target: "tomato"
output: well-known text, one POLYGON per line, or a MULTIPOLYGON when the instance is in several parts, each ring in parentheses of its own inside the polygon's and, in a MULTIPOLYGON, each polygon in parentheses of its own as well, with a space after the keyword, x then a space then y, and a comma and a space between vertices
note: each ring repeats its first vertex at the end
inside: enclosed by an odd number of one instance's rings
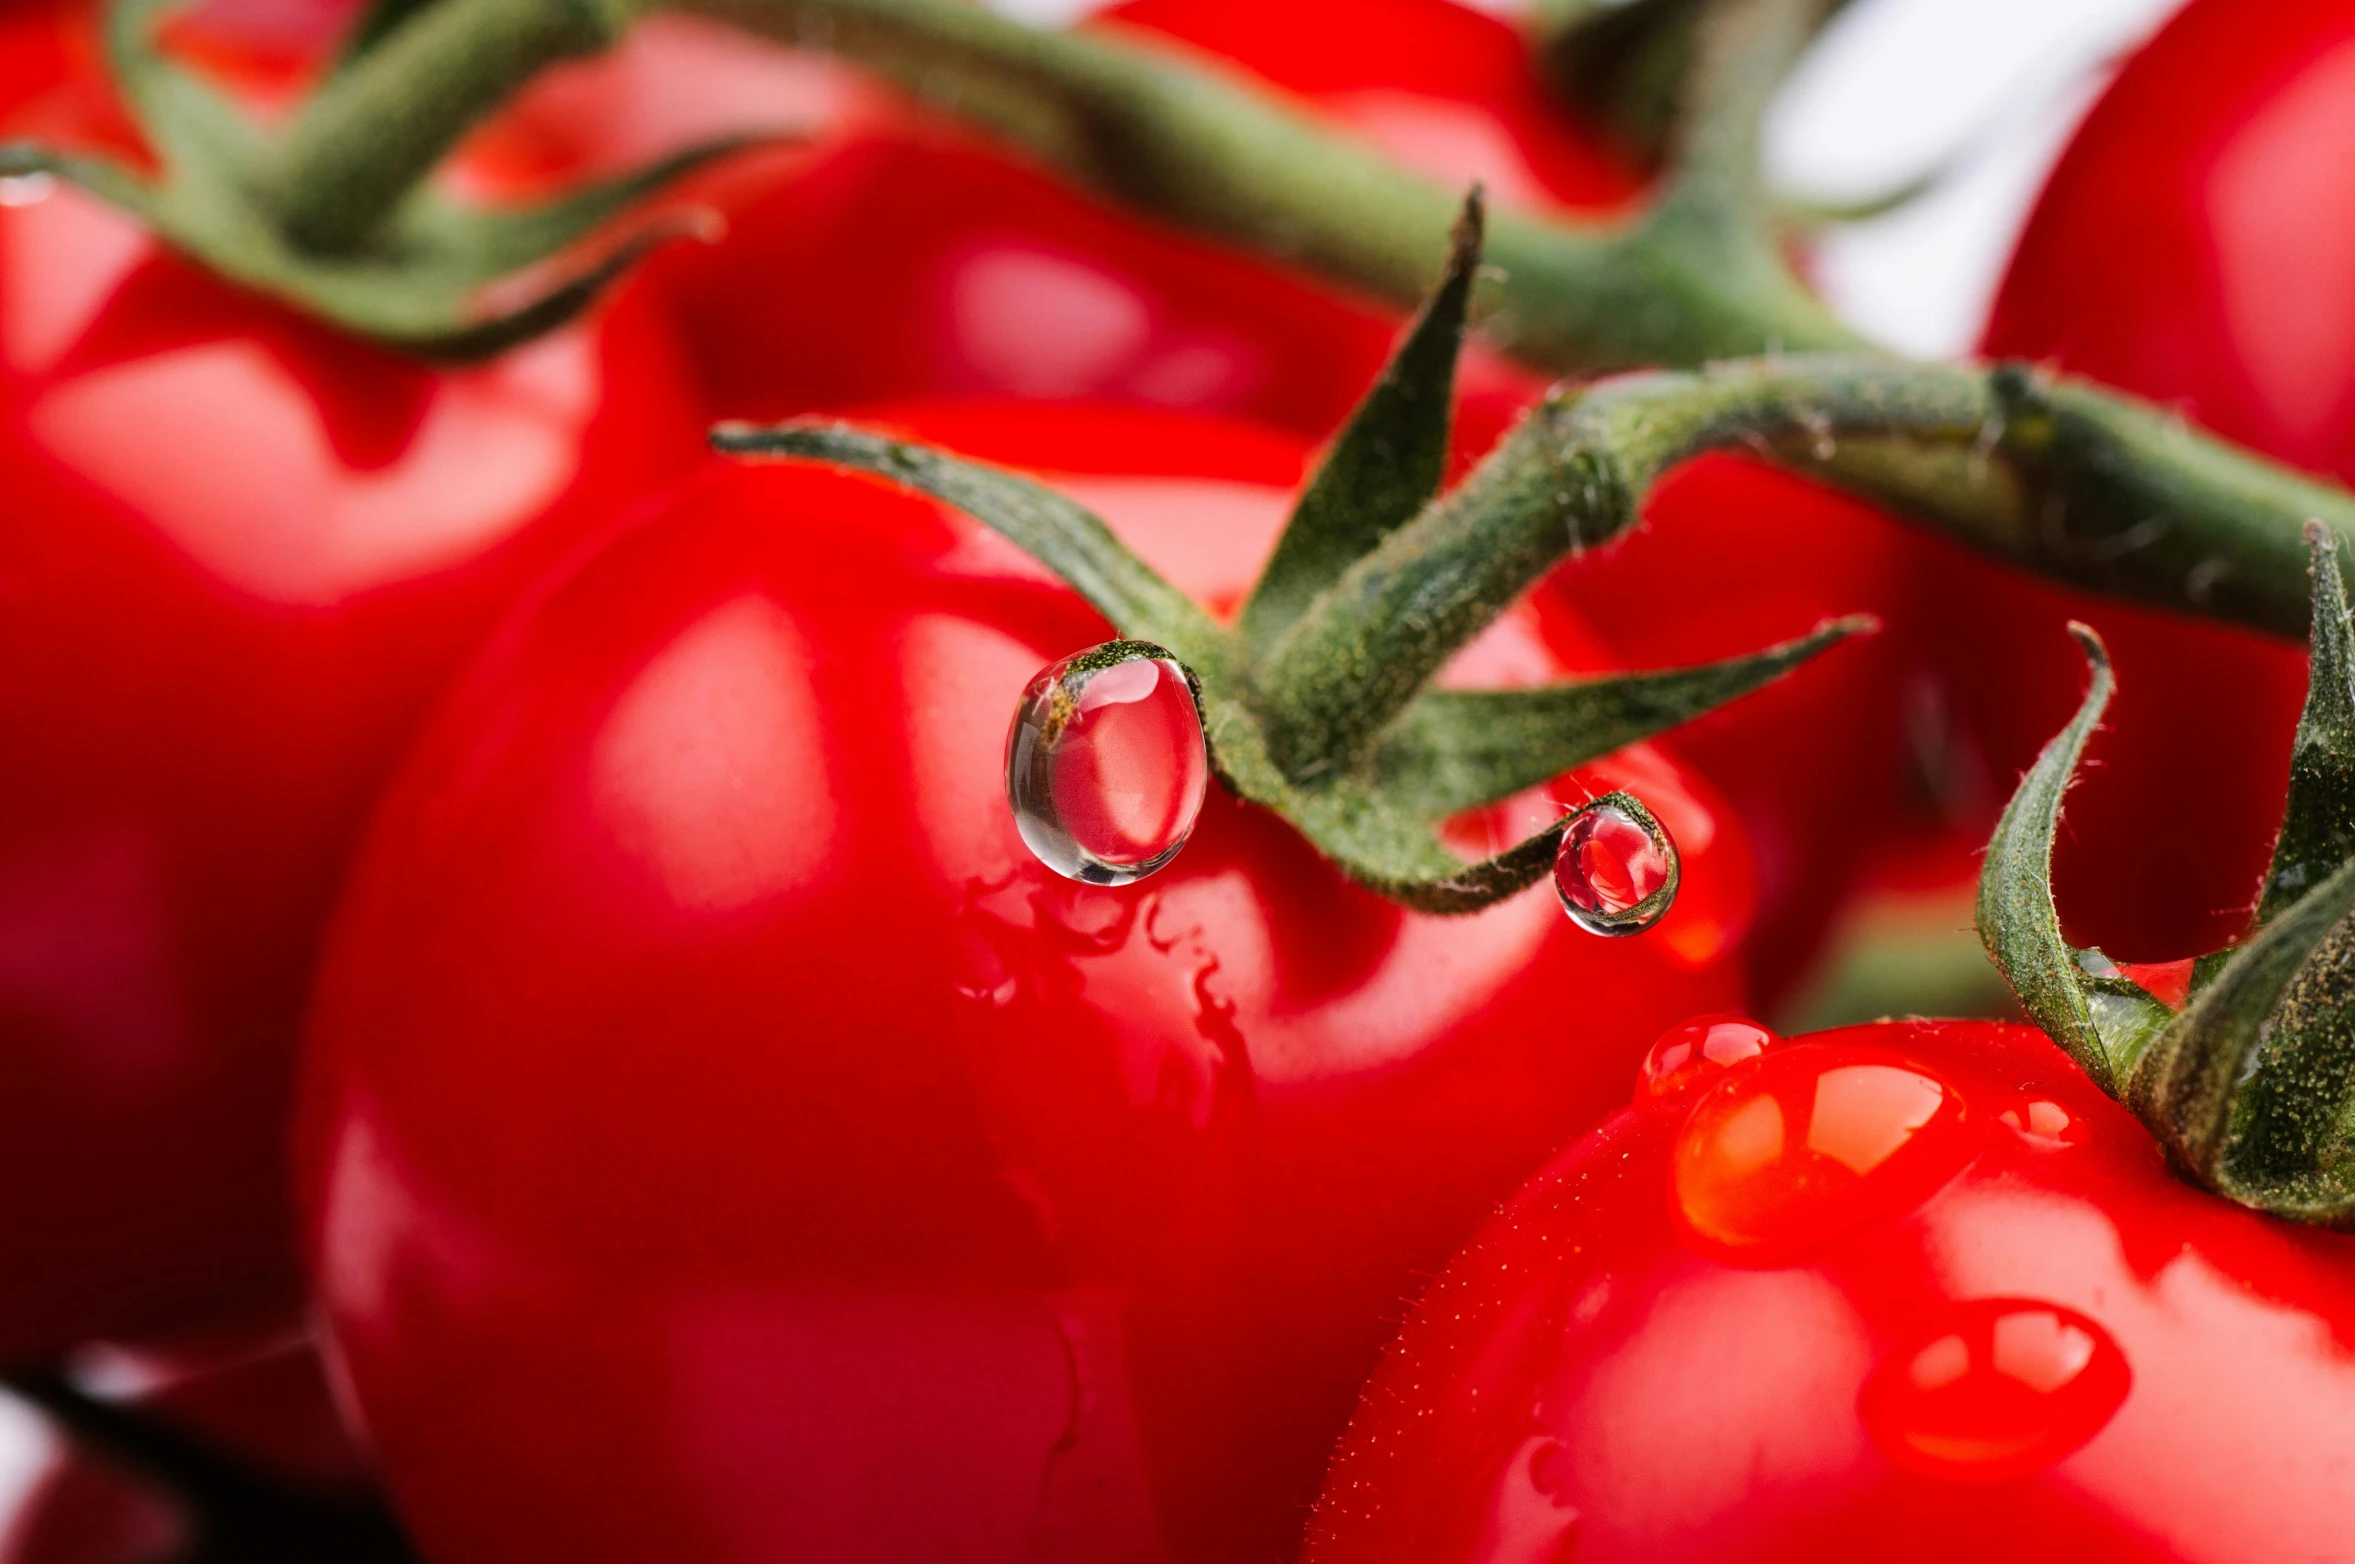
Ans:
MULTIPOLYGON (((709 251, 677 251, 660 260, 720 416, 770 418, 854 401, 940 391, 1123 401, 1236 414, 1323 438, 1335 430, 1379 368, 1400 324, 1396 314, 1293 273, 1118 211, 948 131, 902 126, 849 139, 732 213, 730 239, 709 251)), ((1636 172, 1546 100, 1520 35, 1503 22, 1444 0, 1303 0, 1272 10, 1258 0, 1132 0, 1093 23, 1131 40, 1207 53, 1293 95, 1412 166, 1459 186, 1479 177, 1504 208, 1617 212, 1638 194, 1636 172)), ((1902 625, 1914 587, 1912 542, 1870 508, 1743 459, 1701 462, 1659 493, 1637 535, 1556 575, 1554 583, 1627 666, 1669 665, 1742 652, 1807 631, 1827 615, 1865 610, 1902 625)), ((1729 796, 1761 855, 1762 917, 1751 949, 1754 980, 1777 990, 1802 967, 1863 850, 1906 789, 1901 647, 1891 635, 1851 647, 1674 740, 1729 796)), ((1475 345, 1461 371, 1458 447, 1477 456, 1543 388, 1543 379, 1475 345)))
POLYGON ((0 471, 10 500, 0 521, 0 721, 14 737, 0 797, 0 1272, 0 1355, 44 1353, 76 1340, 166 1328, 294 1286, 282 1143, 296 1033, 318 934, 362 814, 429 701, 519 586, 639 492, 697 459, 699 424, 667 323, 643 296, 477 369, 433 370, 340 337, 211 281, 87 199, 62 191, 0 211, 0 471))
MULTIPOLYGON (((853 477, 784 465, 716 470, 537 599, 476 668, 388 795, 338 921, 314 1019, 300 1140, 310 1257, 338 1360, 399 1505, 429 1556, 451 1559, 1273 1558, 1293 1548, 1327 1450, 1407 1293, 1561 1134, 1604 1106, 1643 1043, 1669 1015, 1737 993, 1747 858, 1704 783, 1640 746, 1562 786, 1569 799, 1624 783, 1656 808, 1684 851, 1683 896, 1656 932, 1617 942, 1580 935, 1543 890, 1459 919, 1414 915, 1347 884, 1285 824, 1214 788, 1183 855, 1153 878, 1117 890, 1056 879, 1024 851, 1005 803, 1006 730, 1035 670, 1108 634, 1075 596, 976 523, 853 477)), ((952 448, 1049 469, 1206 606, 1230 613, 1269 547, 1307 453, 1297 437, 1198 416, 991 404, 900 407, 891 421, 952 448)), ((1563 665, 1519 614, 1466 652, 1457 677, 1549 678, 1563 665)))
MULTIPOLYGON (((2297 0, 2259 7, 2194 0, 2128 62, 2061 158, 2020 241, 1985 334, 1988 354, 2041 358, 2167 404, 2215 432, 2319 473, 2355 477, 2355 320, 2336 302, 2355 289, 2355 187, 2349 187, 2348 128, 2355 128, 2355 7, 2342 0, 2297 0)), ((2018 773, 2074 707, 2082 671, 2061 624, 2076 617, 2098 627, 2116 660, 2121 693, 2076 785, 2055 865, 2059 899, 2074 939, 2147 960, 2198 953, 2238 937, 2265 866, 2286 785, 2290 735, 2304 696, 2302 646, 2027 583, 1987 563, 1959 561, 1936 603, 1958 715, 1984 759, 1982 795, 1988 820, 2018 773), (2206 831, 2178 831, 2187 776, 2194 774, 2206 831)))
POLYGON ((1497 1216, 1434 1284, 1371 1384, 1321 1500, 1310 1564, 1439 1559, 1716 1560, 2344 1560, 2355 1557, 2342 1475, 2355 1455, 2355 1245, 2344 1236, 2272 1222, 2174 1179, 2148 1133, 2035 1030, 1999 1023, 1918 1021, 1845 1028, 1777 1044, 1664 1086, 1565 1151, 1497 1216))

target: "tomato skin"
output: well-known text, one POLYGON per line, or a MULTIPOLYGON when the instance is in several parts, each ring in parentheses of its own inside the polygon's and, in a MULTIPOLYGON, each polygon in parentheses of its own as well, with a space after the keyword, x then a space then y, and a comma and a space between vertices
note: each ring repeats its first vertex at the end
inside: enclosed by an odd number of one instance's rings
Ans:
MULTIPOLYGON (((2036 1031, 1992 1022, 1889 1022, 1796 1038, 1724 1074, 1718 1087, 1628 1110, 1564 1152, 1500 1213, 1433 1286, 1371 1384, 1321 1501, 1310 1564, 1569 1557, 1568 1535, 1580 1560, 2210 1560, 2355 1558, 2340 1478, 2355 1444, 2346 1343, 2355 1336, 2355 1248, 2347 1237, 2274 1222, 2209 1197, 2171 1176, 2149 1135, 2036 1031), (1966 1144, 1954 1175, 1908 1208, 1767 1261, 1730 1260, 1697 1239, 1677 1208, 1680 1171, 1701 1113, 1744 1098, 1778 1056, 1784 1071, 1832 1058, 1902 1060, 1958 1092, 1966 1144), (1994 1420, 1974 1443, 1912 1442, 1889 1420, 1890 1392, 1956 1374, 1971 1320, 1993 1309, 2042 1325, 2066 1319, 2066 1356, 2044 1358, 2051 1400, 1984 1404, 1994 1420)), ((2040 1343, 2033 1327, 1995 1350, 2034 1371, 2040 1343)))
POLYGON ((0 1254, 13 1283, 0 1303, 0 1356, 46 1353, 90 1336, 130 1337, 286 1293, 296 1284, 282 1150, 296 1036, 316 941, 363 812, 431 697, 518 587, 634 495, 696 460, 699 431, 668 325, 642 296, 481 369, 433 371, 341 338, 223 288, 157 250, 127 222, 66 191, 0 214, 0 469, 11 499, 0 521, 0 720, 16 738, 0 789, 0 918, 11 954, 0 967, 0 1254))
MULTIPOLYGON (((1109 633, 1073 595, 975 523, 842 474, 774 465, 714 471, 544 596, 500 637, 390 793, 339 920, 313 1025, 301 1140, 310 1257, 339 1361, 406 1520, 437 1559, 718 1559, 1283 1557, 1356 1388, 1415 1278, 1612 1086, 1665 1017, 1737 988, 1745 855, 1698 782, 1640 748, 1610 770, 1662 807, 1686 848, 1686 898, 1653 936, 1616 943, 1580 936, 1540 889, 1466 920, 1414 916, 1347 885, 1287 827, 1216 788, 1182 857, 1133 888, 1086 888, 1050 877, 1020 846, 1003 795, 1005 727, 1035 669, 1109 633)), ((894 423, 974 452, 1044 457, 1189 592, 1230 612, 1268 546, 1307 453, 1298 439, 1216 421, 1120 410, 905 406, 894 423)), ((1540 676, 1562 665, 1518 622, 1471 655, 1493 677, 1540 676)))
MULTIPOLYGON (((2355 204, 2346 149, 2355 115, 2355 8, 2341 0, 2298 0, 2259 7, 2193 0, 2128 61, 2058 163, 2017 248, 1984 335, 1987 354, 2043 359, 2169 405, 2215 432, 2318 474, 2355 477, 2355 344, 2337 303, 2355 289, 2355 204)), ((2074 791, 2056 859, 2057 894, 2074 938, 2143 960, 2197 954, 2239 937, 2266 864, 2286 787, 2289 742, 2304 694, 2303 645, 2022 583, 1973 560, 1939 599, 1939 630, 1962 726, 1984 755, 1988 819, 2016 776, 2073 709, 2082 673, 2062 622, 2084 618, 2105 634, 2118 670, 2119 693, 2074 791), (2196 771, 2202 830, 2180 830, 2188 774, 2196 771)))

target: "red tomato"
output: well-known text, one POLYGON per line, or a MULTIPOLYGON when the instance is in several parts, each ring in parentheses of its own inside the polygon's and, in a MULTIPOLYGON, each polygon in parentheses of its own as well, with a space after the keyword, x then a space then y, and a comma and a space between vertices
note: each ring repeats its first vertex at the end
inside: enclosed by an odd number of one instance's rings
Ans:
MULTIPOLYGON (((661 261, 721 415, 762 418, 923 391, 1002 393, 1042 399, 1101 398, 1240 414, 1322 438, 1339 425, 1378 370, 1400 325, 1397 315, 1299 276, 1109 208, 1025 167, 937 130, 854 139, 736 213, 725 244, 661 261)), ((1443 0, 1133 0, 1099 24, 1156 46, 1183 45, 1250 72, 1453 186, 1479 177, 1505 208, 1619 209, 1637 193, 1635 173, 1546 100, 1520 35, 1502 21, 1443 0)), ((1744 460, 1703 462, 1660 492, 1639 534, 1553 578, 1625 666, 1670 665, 1741 652, 1809 630, 1826 615, 1868 609, 1902 625, 1912 589, 1911 542, 1868 507, 1744 460)), ((1673 741, 1723 788, 1759 848, 1763 887, 1753 977, 1777 989, 1803 964, 1858 856, 1905 789, 1900 647, 1887 637, 1849 648, 1673 741)), ((1476 455, 1541 391, 1544 379, 1474 346, 1462 369, 1459 448, 1476 455)))
MULTIPOLYGON (((2355 477, 2355 303, 2355 109, 2355 5, 2343 0, 2291 0, 2259 7, 2195 0, 2128 63, 2061 159, 2022 238, 1986 332, 1988 354, 2041 358, 2173 406, 2218 433, 2320 473, 2355 477)), ((2074 940, 2149 959, 2197 954, 2239 936, 2265 866, 2286 785, 2289 740, 2304 694, 2303 646, 2026 583, 1993 565, 1959 560, 1935 602, 1962 724, 1984 753, 1988 818, 2017 774, 2076 706, 2083 665, 2061 627, 2072 616, 2098 626, 2118 667, 2119 695, 2078 779, 2056 857, 2057 892, 2074 940), (2203 829, 2180 829, 2187 797, 2196 790, 2203 829)))
POLYGON ((1371 1384, 1319 1506, 1311 1564, 1677 1561, 2206 1561, 2355 1559, 2343 1474, 2355 1457, 2355 1242, 2276 1222, 2207 1196, 2171 1176, 2150 1136, 2036 1031, 1997 1023, 1915 1021, 1846 1028, 1767 1047, 1647 1099, 1570 1148, 1505 1208, 1432 1287, 1371 1384))
POLYGON ((427 702, 519 585, 641 490, 693 462, 700 434, 666 322, 641 299, 474 370, 430 370, 323 331, 208 280, 87 199, 65 191, 0 213, 0 594, 0 721, 15 738, 0 786, 0 1266, 0 1353, 19 1355, 174 1325, 294 1284, 281 1145, 297 1026, 318 933, 361 816, 427 702))
MULTIPOLYGON (((429 1555, 455 1560, 1277 1557, 1294 1545, 1327 1450, 1404 1297, 1559 1134, 1606 1104, 1646 1038, 1704 995, 1733 995, 1748 894, 1744 848, 1699 782, 1639 747, 1564 790, 1625 783, 1656 807, 1684 849, 1683 899, 1654 934, 1614 943, 1579 934, 1542 889, 1464 919, 1416 916, 1348 885, 1285 825, 1215 787, 1183 856, 1157 876, 1118 890, 1058 880, 1024 851, 1004 801, 1006 728, 1034 671, 1108 635, 1092 610, 979 524, 859 480, 800 466, 716 470, 549 591, 501 636, 391 792, 340 918, 315 1018, 302 1141, 311 1258, 342 1367, 401 1508, 429 1555)), ((906 427, 965 450, 1049 466, 1185 590, 1229 612, 1267 552, 1306 453, 1296 437, 1177 414, 991 407, 900 410, 906 427)), ((1518 614, 1468 652, 1457 673, 1497 681, 1547 677, 1562 666, 1518 614)))

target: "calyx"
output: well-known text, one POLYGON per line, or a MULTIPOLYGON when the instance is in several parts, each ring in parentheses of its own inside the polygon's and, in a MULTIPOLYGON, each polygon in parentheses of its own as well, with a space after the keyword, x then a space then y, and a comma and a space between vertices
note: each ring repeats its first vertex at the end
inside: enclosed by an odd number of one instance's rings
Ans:
POLYGON ((2355 644, 2336 543, 2318 522, 2305 527, 2313 582, 2309 691, 2294 743, 2289 797, 2276 847, 2245 938, 2194 963, 2188 1002, 2175 1012, 2094 950, 2074 948, 2061 936, 2050 887, 2050 863, 2061 798, 2116 685, 2105 649, 2090 628, 2072 626, 2093 671, 2083 706, 2027 773, 1998 826, 1983 868, 1977 915, 1982 940, 2029 1013, 2106 1090, 2144 1118, 2188 1177, 2240 1203, 2296 1220, 2355 1224, 2355 801, 2355 644))
MULTIPOLYGON (((1234 793, 1283 815, 1353 879, 1403 904, 1435 913, 1471 912, 1533 884, 1550 871, 1568 815, 1494 856, 1469 864, 1443 845, 1438 829, 1450 817, 1512 796, 1760 688, 1873 622, 1862 616, 1828 622, 1797 639, 1719 663, 1509 690, 1432 689, 1430 677, 1565 550, 1598 540, 1582 524, 1592 487, 1528 473, 1554 469, 1547 410, 1526 422, 1454 492, 1439 495, 1450 424, 1454 368, 1479 259, 1483 209, 1476 189, 1456 226, 1446 272, 1302 493, 1269 563, 1233 626, 1222 625, 1146 565, 1085 508, 1026 478, 848 424, 803 419, 772 427, 722 425, 712 433, 717 449, 747 458, 812 460, 869 473, 957 506, 1050 566, 1127 637, 1165 646, 1196 675, 1212 766, 1234 793), (1472 602, 1417 600, 1418 581, 1445 589, 1464 575, 1449 564, 1484 527, 1483 505, 1552 508, 1539 530, 1549 541, 1472 602)), ((1618 497, 1611 533, 1632 522, 1640 492, 1618 497)))
MULTIPOLYGON (((361 335, 421 356, 460 360, 484 357, 557 327, 577 314, 653 245, 706 227, 709 219, 673 215, 592 245, 624 216, 693 171, 754 142, 739 136, 693 146, 637 171, 534 204, 492 209, 461 205, 423 181, 395 190, 391 208, 340 243, 326 244, 299 219, 321 184, 289 178, 283 134, 274 134, 154 46, 161 21, 187 0, 113 0, 104 17, 107 60, 123 101, 156 156, 153 177, 112 158, 20 140, 0 143, 0 177, 43 175, 62 180, 132 215, 164 241, 223 277, 361 335)), ((379 0, 328 81, 331 86, 430 18, 433 9, 402 0, 379 0)), ((584 22, 582 53, 611 40, 584 22)), ((442 148, 427 146, 427 165, 442 148)))

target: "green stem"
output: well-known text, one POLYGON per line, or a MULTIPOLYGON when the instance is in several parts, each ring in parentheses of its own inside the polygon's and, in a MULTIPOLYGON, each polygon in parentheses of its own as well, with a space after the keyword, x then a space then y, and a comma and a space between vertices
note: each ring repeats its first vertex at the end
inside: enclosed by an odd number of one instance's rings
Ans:
POLYGON ((2343 538, 2355 538, 2355 498, 2194 433, 2149 405, 2005 365, 1987 371, 1854 355, 1769 359, 1615 378, 1556 395, 1529 416, 1463 485, 1360 559, 1303 611, 1269 659, 1284 674, 1264 680, 1258 693, 1276 760, 1288 770, 1348 763, 1466 640, 1563 555, 1610 541, 1634 523, 1649 487, 1672 466, 1708 450, 1739 449, 1864 488, 1942 531, 2049 577, 2164 606, 2218 612, 2288 634, 2307 616, 2308 589, 2299 531, 2304 518, 2318 516, 2343 538))
POLYGON ((404 19, 317 90, 288 130, 280 161, 278 213, 288 235, 298 246, 323 254, 345 254, 365 242, 471 128, 541 70, 559 61, 600 51, 618 39, 648 0, 437 0, 404 19))
MULTIPOLYGON (((1614 405, 1634 409, 1614 451, 1630 506, 1662 464, 1710 446, 1753 445, 1891 503, 1947 533, 2060 580, 2295 634, 2306 620, 2298 521, 2317 514, 2348 533, 2349 496, 2201 436, 2154 408, 2078 383, 1858 357, 1773 361, 1776 354, 1858 346, 1741 222, 1756 113, 1782 61, 1814 21, 1812 0, 1756 0, 1717 12, 1694 35, 1715 108, 1698 121, 1658 202, 1630 221, 1599 225, 1500 213, 1489 222, 1489 335, 1535 366, 1576 373, 1766 353, 1770 360, 1723 375, 1641 379, 1556 405, 1523 434, 1523 453, 1489 469, 1443 516, 1498 508, 1426 582, 1378 577, 1434 526, 1407 528, 1346 582, 1371 620, 1350 629, 1338 604, 1293 633, 1321 638, 1334 691, 1285 694, 1308 754, 1309 709, 1335 710, 1334 692, 1364 682, 1374 708, 1345 722, 1349 750, 1443 659, 1501 582, 1518 588, 1574 542, 1565 517, 1590 500, 1555 500, 1567 456, 1544 442, 1614 405), (1405 656, 1394 673, 1350 673, 1379 647, 1405 656)), ((431 145, 561 50, 592 46, 585 5, 616 28, 636 4, 673 3, 788 42, 842 52, 1133 205, 1408 303, 1440 272, 1459 195, 1403 172, 1370 147, 1216 69, 1121 40, 1114 26, 1072 34, 1034 30, 961 0, 436 0, 330 85, 288 140, 289 196, 321 232, 350 230, 366 206, 395 198, 431 145), (419 115, 383 168, 336 190, 324 171, 367 163, 364 128, 407 104, 419 115), (416 85, 435 59, 456 73, 438 85, 416 85)))
MULTIPOLYGON (((681 0, 688 7, 790 43, 822 46, 858 60, 944 110, 988 124, 1024 148, 1127 204, 1354 284, 1402 306, 1416 303, 1440 272, 1461 194, 1405 172, 1374 149, 1249 86, 1166 53, 1122 43, 1113 28, 1067 33, 1034 30, 959 0, 681 0)), ((1685 224, 1583 224, 1500 213, 1490 219, 1487 254, 1495 281, 1486 333, 1523 358, 1555 371, 1584 373, 1768 351, 1860 346, 1780 265, 1726 264, 1723 255, 1696 253, 1685 224)))

